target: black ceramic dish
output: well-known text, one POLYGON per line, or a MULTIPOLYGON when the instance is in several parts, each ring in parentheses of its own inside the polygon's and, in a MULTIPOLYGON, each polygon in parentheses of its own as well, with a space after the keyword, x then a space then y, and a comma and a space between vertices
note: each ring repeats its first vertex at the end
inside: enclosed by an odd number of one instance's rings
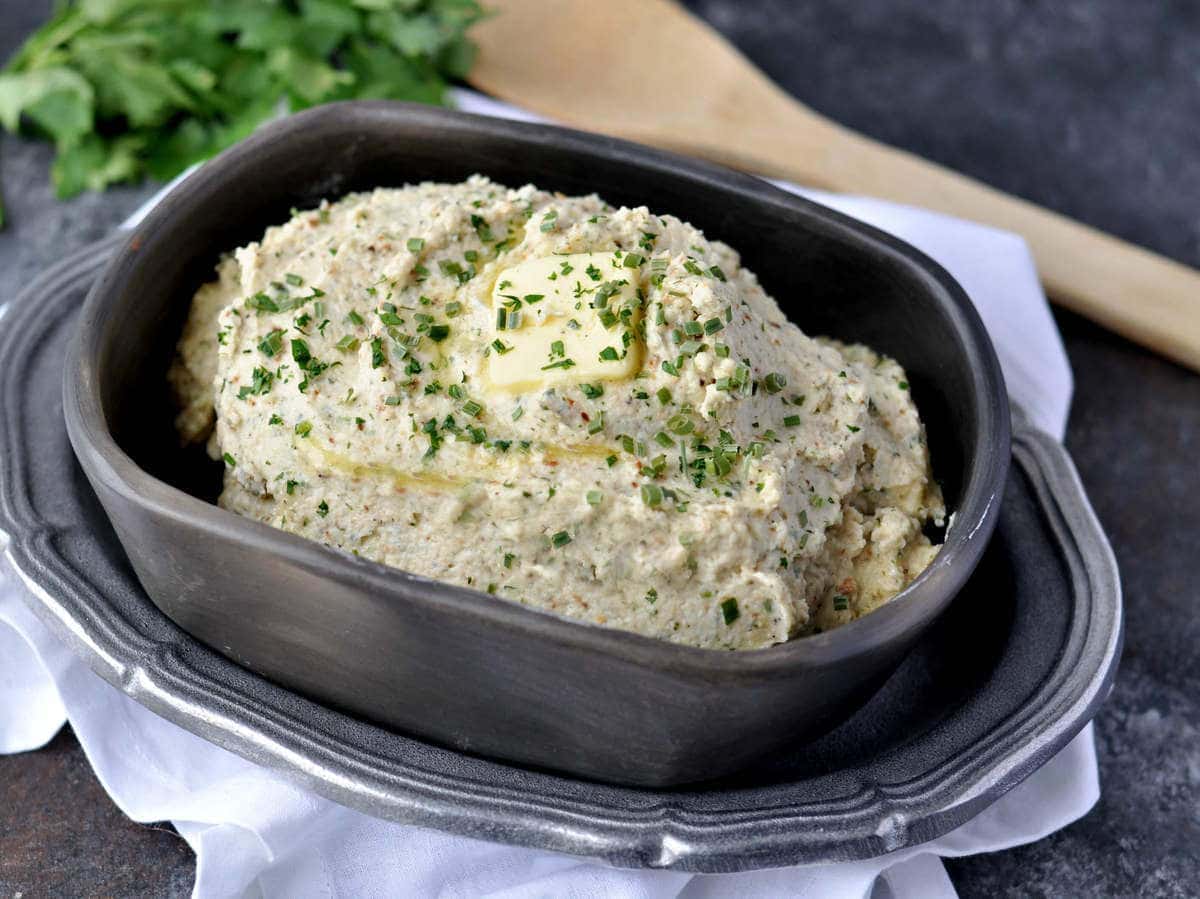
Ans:
POLYGON ((815 741, 785 747, 751 773, 693 790, 651 790, 607 786, 498 763, 416 740, 319 704, 250 672, 186 634, 157 609, 142 587, 71 451, 61 413, 61 382, 67 338, 77 322, 84 294, 117 245, 111 241, 65 261, 33 283, 11 306, 0 330, 0 530, 7 557, 31 589, 33 610, 107 681, 166 718, 290 777, 325 796, 377 816, 494 840, 585 855, 618 864, 698 871, 730 871, 868 857, 930 840, 966 821, 1054 755, 1090 719, 1110 688, 1120 644, 1120 594, 1114 560, 1062 446, 1018 423, 1013 460, 994 537, 976 573, 943 617, 926 631, 883 688, 843 725, 815 741))
POLYGON ((137 227, 89 295, 66 368, 65 415, 74 448, 149 596, 179 626, 244 666, 310 697, 446 746, 612 782, 651 785, 681 784, 725 775, 823 730, 870 694, 956 595, 974 569, 995 525, 1010 455, 1008 406, 999 368, 984 329, 962 290, 932 261, 894 238, 753 178, 626 143, 554 128, 470 116, 431 108, 379 102, 327 106, 275 123, 189 177, 137 227), (610 202, 668 211, 735 246, 789 315, 808 332, 865 342, 903 362, 928 430, 935 469, 957 519, 933 565, 895 602, 842 629, 762 651, 727 653, 684 647, 578 623, 356 559, 212 506, 213 467, 177 451, 164 384, 165 368, 193 291, 211 272, 219 253, 255 238, 290 210, 354 190, 426 180, 458 181, 476 171, 513 185, 528 182, 573 194, 597 192, 610 202))

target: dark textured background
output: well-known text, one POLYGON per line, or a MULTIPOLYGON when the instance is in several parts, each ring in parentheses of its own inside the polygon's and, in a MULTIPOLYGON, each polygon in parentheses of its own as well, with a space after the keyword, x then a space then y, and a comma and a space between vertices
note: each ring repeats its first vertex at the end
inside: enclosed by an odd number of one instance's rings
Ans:
MULTIPOLYGON (((841 122, 1188 263, 1200 267, 1200 5, 1190 0, 996 0, 968 5, 954 0, 692 0, 691 5, 797 97, 841 122)), ((962 896, 1189 896, 1200 894, 1200 601, 1200 378, 1067 314, 1058 315, 1078 383, 1067 441, 1120 560, 1126 595, 1126 648, 1116 690, 1096 722, 1104 797, 1084 820, 1029 847, 947 862, 962 896)), ((171 830, 133 825, 106 799, 69 732, 38 752, 0 759, 0 899, 16 895, 187 895, 191 881, 191 852, 171 830)), ((5 136, 0 144, 0 175, 11 224, 0 235, 0 296, 9 297, 49 262, 106 233, 152 191, 148 185, 56 204, 46 183, 47 148, 5 136)), ((47 15, 49 0, 0 0, 0 58, 47 15)))

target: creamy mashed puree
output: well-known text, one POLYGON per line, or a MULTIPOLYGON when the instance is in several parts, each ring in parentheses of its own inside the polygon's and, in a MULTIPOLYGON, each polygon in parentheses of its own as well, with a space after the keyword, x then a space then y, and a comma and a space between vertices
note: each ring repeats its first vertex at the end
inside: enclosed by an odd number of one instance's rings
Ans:
POLYGON ((789 322, 732 249, 678 219, 639 208, 612 208, 596 196, 568 197, 527 186, 513 190, 478 176, 461 183, 378 189, 303 212, 220 261, 216 280, 197 291, 170 376, 179 404, 178 431, 225 461, 222 507, 360 556, 581 620, 697 646, 733 649, 761 647, 842 624, 885 603, 925 568, 936 552, 921 528, 944 518, 943 502, 931 475, 924 431, 900 365, 867 349, 810 338, 789 322))

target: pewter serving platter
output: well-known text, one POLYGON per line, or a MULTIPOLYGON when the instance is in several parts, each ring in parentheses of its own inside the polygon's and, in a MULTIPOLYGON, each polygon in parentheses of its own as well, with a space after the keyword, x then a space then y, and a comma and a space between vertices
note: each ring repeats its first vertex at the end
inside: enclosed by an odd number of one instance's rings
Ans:
POLYGON ((0 335, 0 523, 9 559, 32 590, 35 612, 105 679, 150 709, 223 747, 284 773, 321 795, 377 816, 503 842, 574 853, 622 866, 721 872, 869 857, 934 838, 968 820, 1054 755, 1088 722, 1111 687, 1121 640, 1120 590, 1114 560, 1064 449, 1014 417, 1014 459, 994 539, 970 583, 878 692, 846 722, 817 740, 789 748, 749 774, 691 789, 657 790, 609 786, 496 762, 412 739, 318 704, 255 675, 189 636, 163 615, 145 594, 72 453, 62 419, 61 391, 64 351, 84 295, 120 239, 81 250, 36 281, 7 309, 0 335))
MULTIPOLYGON (((826 732, 875 691, 965 586, 994 532, 1011 461, 1010 414, 1000 366, 983 325, 963 289, 932 260, 890 235, 742 173, 593 134, 384 100, 326 104, 271 123, 209 162, 177 186, 136 225, 88 293, 64 370, 64 418, 74 451, 148 597, 181 629, 253 672, 319 702, 428 742, 570 777, 645 788, 673 788, 730 777, 826 732), (954 520, 931 564, 883 608, 836 629, 752 652, 708 650, 582 622, 361 558, 227 511, 215 503, 224 467, 202 452, 181 450, 172 422, 176 412, 164 377, 188 302, 224 251, 259 235, 285 212, 356 190, 424 181, 455 183, 476 171, 505 184, 536 184, 572 195, 596 193, 610 202, 672 211, 716 238, 728 238, 791 319, 808 332, 866 344, 900 361, 921 414, 939 483, 954 520)), ((647 544, 644 533, 624 533, 630 552, 647 544)), ((590 524, 580 520, 575 539, 588 540, 590 524)))

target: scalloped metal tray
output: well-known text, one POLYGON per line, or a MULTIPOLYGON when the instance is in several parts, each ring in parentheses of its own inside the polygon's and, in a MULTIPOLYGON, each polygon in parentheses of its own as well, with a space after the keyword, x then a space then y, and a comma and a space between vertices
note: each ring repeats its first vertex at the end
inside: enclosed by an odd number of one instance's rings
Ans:
POLYGON ((1054 441, 1015 419, 1014 459, 996 535, 970 584, 880 691, 853 717, 822 738, 787 751, 749 776, 694 789, 661 791, 603 785, 496 762, 411 739, 315 703, 241 668, 170 623, 145 594, 72 454, 60 412, 64 347, 87 289, 116 245, 115 237, 71 256, 28 287, 0 320, 0 523, 9 559, 33 591, 36 612, 105 679, 154 711, 224 747, 289 775, 320 794, 373 815, 493 840, 584 855, 623 866, 723 872, 874 856, 933 838, 968 820, 1054 755, 1084 726, 1110 691, 1121 642, 1121 598, 1115 562, 1066 452, 1054 441))

